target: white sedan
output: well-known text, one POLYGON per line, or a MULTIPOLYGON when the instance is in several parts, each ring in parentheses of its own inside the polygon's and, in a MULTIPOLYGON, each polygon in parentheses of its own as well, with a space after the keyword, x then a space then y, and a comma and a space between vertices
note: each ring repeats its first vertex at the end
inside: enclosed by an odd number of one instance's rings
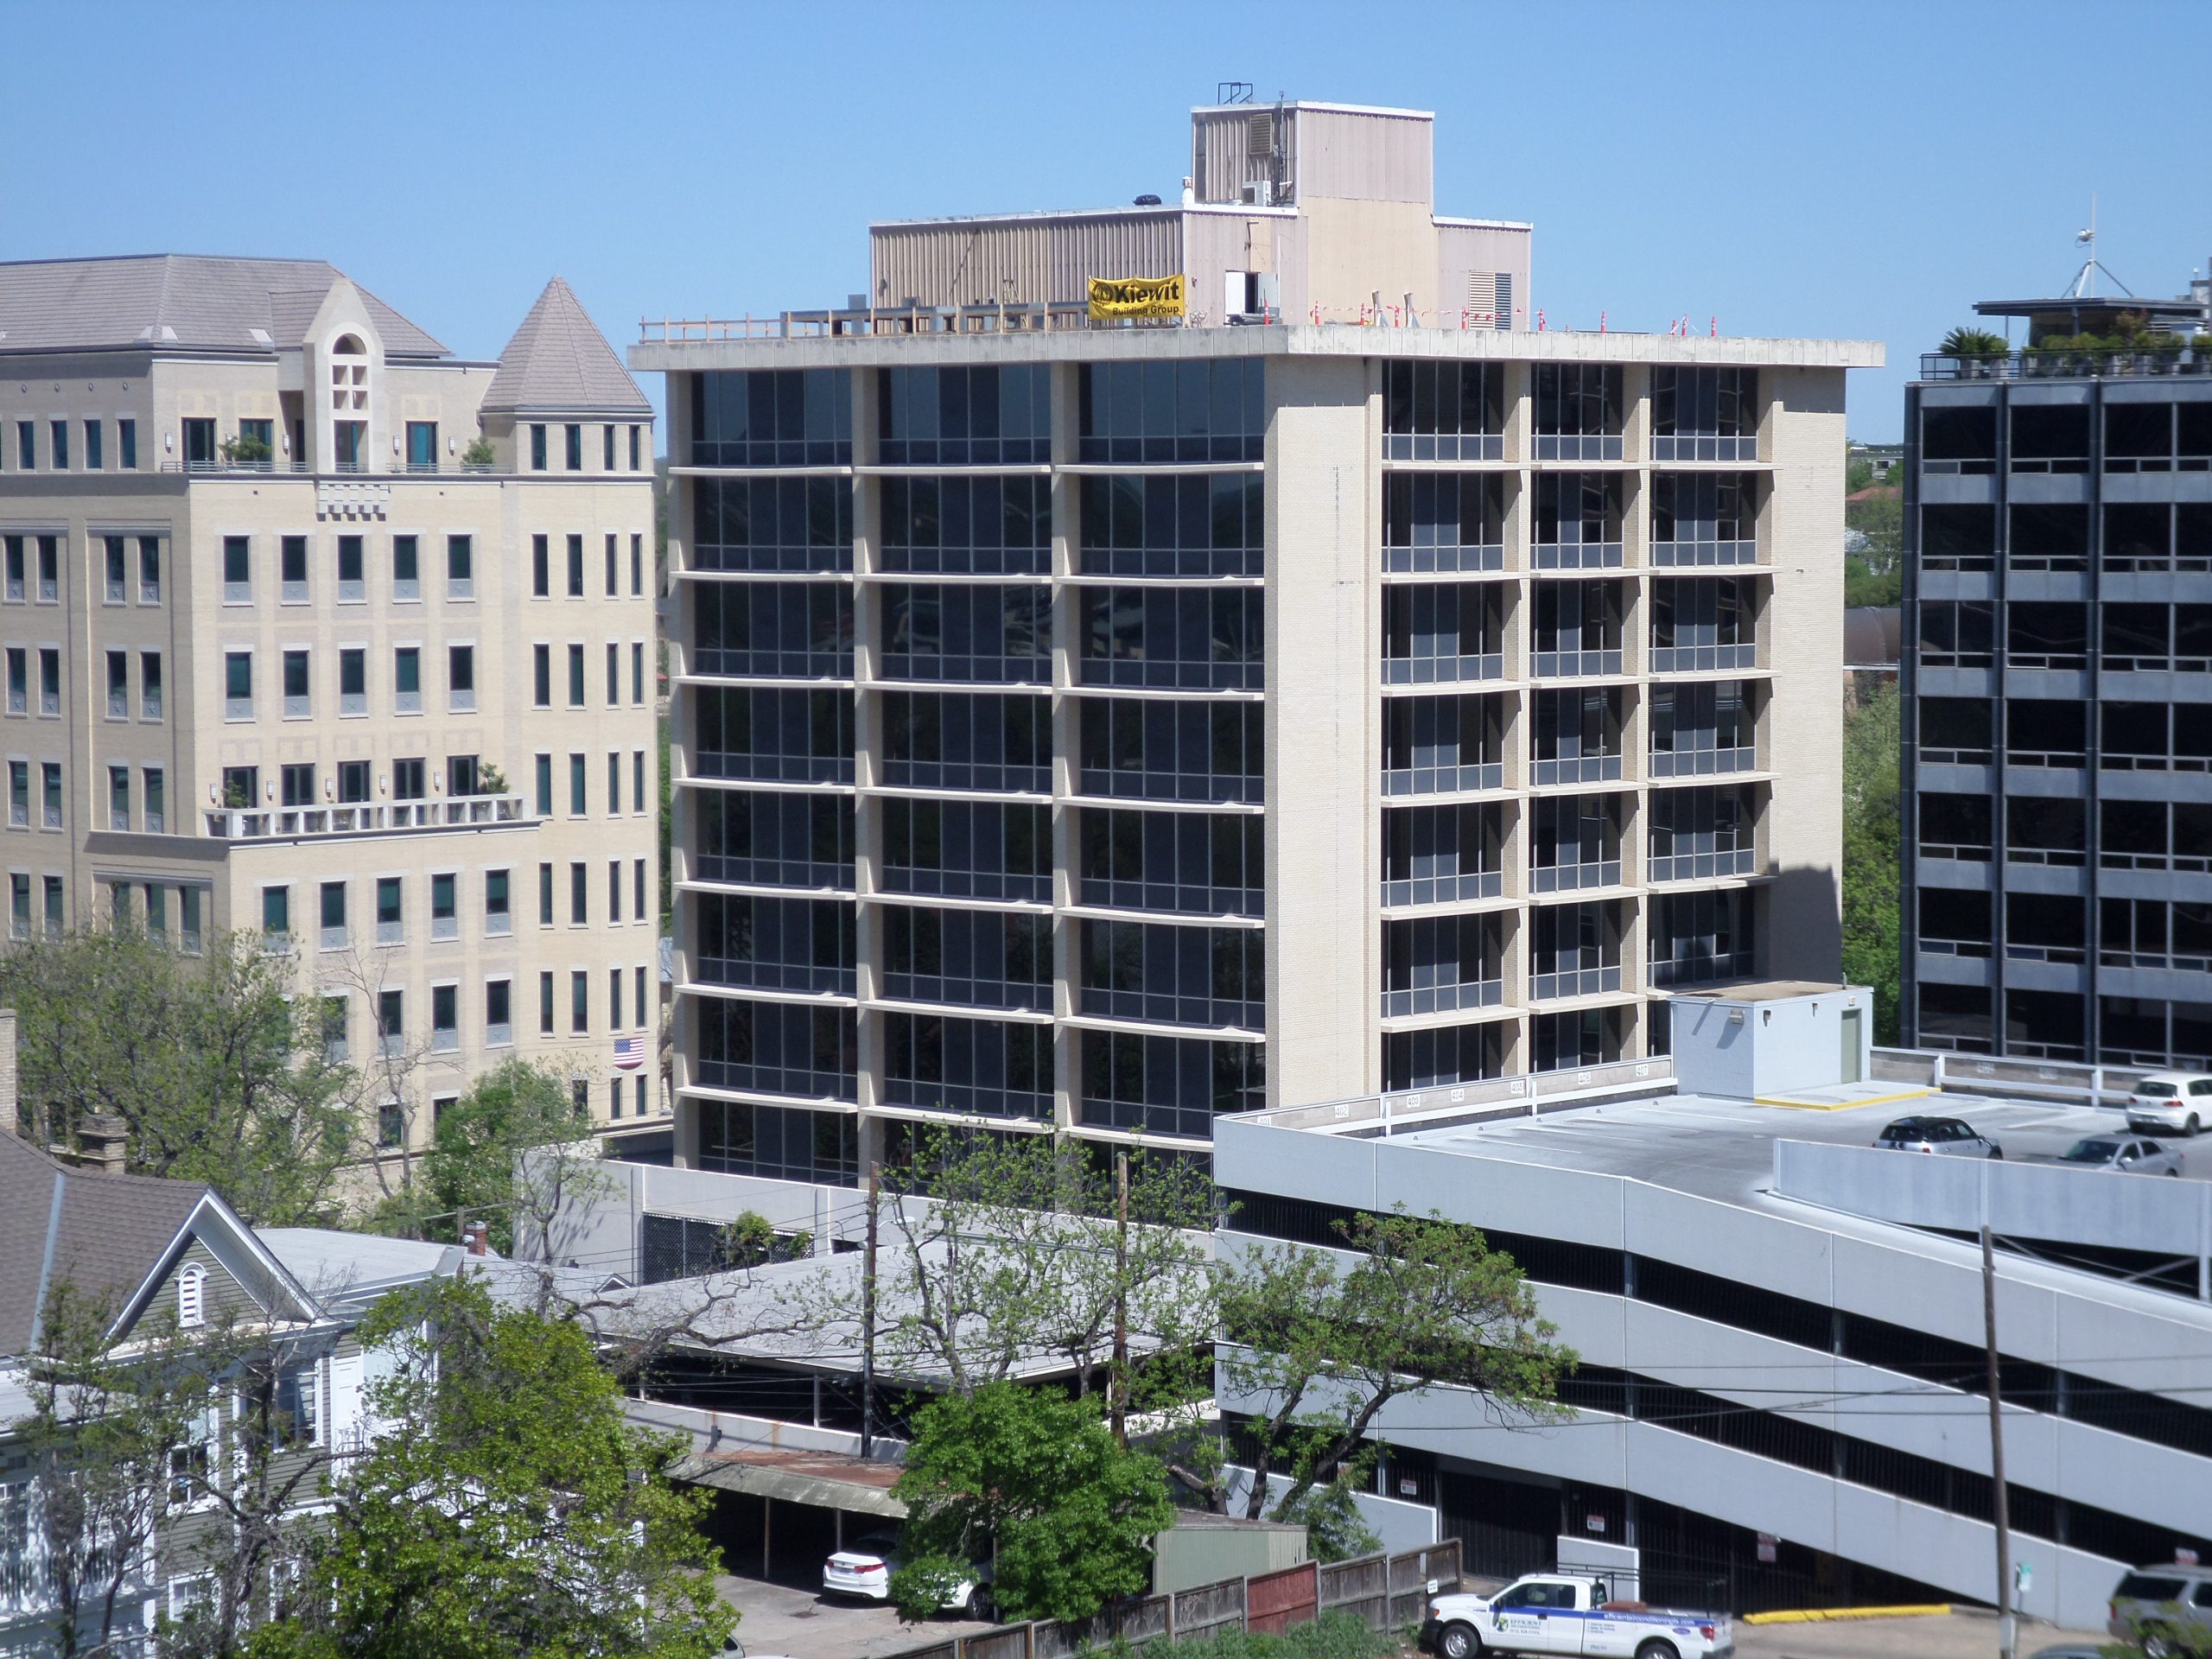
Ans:
MULTIPOLYGON (((889 1600, 889 1580, 904 1560, 896 1535, 877 1533, 830 1555, 825 1564, 823 1584, 824 1594, 881 1602, 889 1600)), ((987 1571, 956 1585, 943 1601, 944 1611, 960 1612, 970 1619, 987 1620, 990 1616, 987 1571)))

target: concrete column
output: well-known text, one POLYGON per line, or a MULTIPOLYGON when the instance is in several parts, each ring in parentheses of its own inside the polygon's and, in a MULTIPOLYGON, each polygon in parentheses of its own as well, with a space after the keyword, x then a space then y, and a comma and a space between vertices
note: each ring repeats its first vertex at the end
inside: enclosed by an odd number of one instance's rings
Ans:
POLYGON ((1843 372, 1838 369, 1763 368, 1762 388, 1770 397, 1760 448, 1776 468, 1764 530, 1776 576, 1766 616, 1774 639, 1785 642, 1793 671, 1776 675, 1764 719, 1764 764, 1775 779, 1767 816, 1768 846, 1778 863, 1769 911, 1770 971, 1778 976, 1832 982, 1840 974, 1840 906, 1842 607, 1834 601, 1841 582, 1842 547, 1834 528, 1841 519, 1845 435, 1843 372))
POLYGON ((1270 1105, 1365 1095, 1380 1081, 1380 585, 1370 577, 1381 546, 1380 401, 1373 368, 1362 359, 1274 358, 1268 365, 1268 581, 1265 614, 1270 677, 1266 713, 1268 1098, 1270 1105))

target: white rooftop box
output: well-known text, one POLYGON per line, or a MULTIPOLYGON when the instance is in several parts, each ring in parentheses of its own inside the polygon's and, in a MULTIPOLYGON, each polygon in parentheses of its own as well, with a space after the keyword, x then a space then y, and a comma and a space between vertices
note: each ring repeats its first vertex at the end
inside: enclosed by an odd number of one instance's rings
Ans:
POLYGON ((1754 1100, 1863 1080, 1868 1076, 1872 1046, 1872 995, 1866 988, 1796 982, 1758 982, 1675 994, 1670 1000, 1672 1052, 1678 1086, 1682 1092, 1754 1100))

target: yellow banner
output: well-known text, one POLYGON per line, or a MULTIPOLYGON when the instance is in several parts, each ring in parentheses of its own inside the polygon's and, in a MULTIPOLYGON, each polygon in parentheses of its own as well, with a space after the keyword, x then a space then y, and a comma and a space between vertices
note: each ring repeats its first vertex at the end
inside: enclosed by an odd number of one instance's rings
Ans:
POLYGON ((1154 278, 1088 279, 1089 317, 1099 321, 1125 318, 1180 318, 1185 315, 1185 281, 1183 274, 1154 278))

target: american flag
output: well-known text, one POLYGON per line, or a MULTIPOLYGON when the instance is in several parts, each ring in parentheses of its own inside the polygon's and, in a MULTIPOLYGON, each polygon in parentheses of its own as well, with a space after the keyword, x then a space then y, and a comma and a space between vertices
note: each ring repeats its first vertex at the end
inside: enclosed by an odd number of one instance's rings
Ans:
POLYGON ((613 1058, 615 1066, 621 1070, 635 1070, 642 1066, 645 1058, 645 1044, 643 1035, 632 1035, 617 1038, 614 1044, 613 1058))

